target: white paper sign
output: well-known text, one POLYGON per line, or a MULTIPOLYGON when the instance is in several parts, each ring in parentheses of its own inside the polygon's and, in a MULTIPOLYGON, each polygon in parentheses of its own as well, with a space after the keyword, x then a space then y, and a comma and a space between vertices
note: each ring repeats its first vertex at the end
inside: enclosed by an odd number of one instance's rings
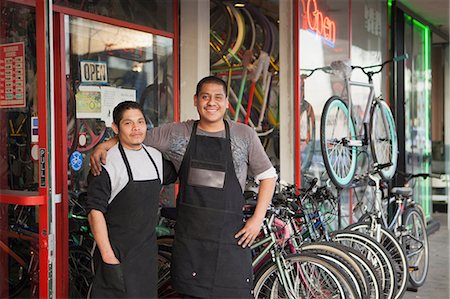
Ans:
POLYGON ((107 127, 111 127, 113 120, 113 111, 117 104, 124 101, 136 101, 136 90, 111 87, 103 86, 101 89, 101 98, 102 102, 101 119, 104 120, 107 127))

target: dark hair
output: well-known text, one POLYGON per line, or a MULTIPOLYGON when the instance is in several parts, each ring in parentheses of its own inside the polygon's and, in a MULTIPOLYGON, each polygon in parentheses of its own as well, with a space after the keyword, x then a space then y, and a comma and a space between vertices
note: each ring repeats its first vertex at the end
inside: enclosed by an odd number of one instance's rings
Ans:
POLYGON ((227 86, 225 82, 221 79, 215 76, 209 76, 205 77, 198 82, 196 89, 196 94, 194 95, 198 96, 204 84, 211 83, 212 83, 224 86, 223 87, 225 95, 226 94, 227 88, 227 86))
POLYGON ((127 110, 133 109, 137 109, 141 111, 143 115, 145 115, 142 107, 139 103, 132 101, 125 101, 120 103, 114 108, 113 113, 113 122, 118 126, 123 117, 124 112, 127 110))

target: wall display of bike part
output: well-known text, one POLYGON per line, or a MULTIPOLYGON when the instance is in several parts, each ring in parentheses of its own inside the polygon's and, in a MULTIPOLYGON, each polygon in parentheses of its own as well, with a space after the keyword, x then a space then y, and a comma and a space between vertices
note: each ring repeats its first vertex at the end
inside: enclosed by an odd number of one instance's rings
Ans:
POLYGON ((210 4, 210 59, 211 73, 223 79, 227 84, 227 94, 229 101, 228 118, 248 125, 255 129, 274 165, 279 166, 279 79, 278 46, 279 42, 278 23, 278 4, 259 8, 250 1, 241 7, 230 2, 213 0, 210 4))

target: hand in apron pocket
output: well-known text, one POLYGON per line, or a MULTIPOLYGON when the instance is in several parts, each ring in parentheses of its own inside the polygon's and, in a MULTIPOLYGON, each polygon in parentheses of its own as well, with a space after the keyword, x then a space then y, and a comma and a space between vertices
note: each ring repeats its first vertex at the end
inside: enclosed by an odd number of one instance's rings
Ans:
POLYGON ((96 276, 97 287, 108 289, 116 290, 122 292, 126 292, 125 282, 121 264, 109 264, 102 262, 99 268, 99 272, 96 276))

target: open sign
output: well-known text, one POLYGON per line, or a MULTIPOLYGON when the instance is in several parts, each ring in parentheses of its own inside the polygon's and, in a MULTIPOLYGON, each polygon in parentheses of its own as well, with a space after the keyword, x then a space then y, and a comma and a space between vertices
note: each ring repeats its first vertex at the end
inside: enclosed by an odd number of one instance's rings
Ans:
POLYGON ((335 45, 336 37, 336 24, 334 20, 330 17, 326 15, 323 11, 318 8, 317 0, 302 0, 303 8, 303 28, 311 31, 323 38, 324 40, 329 42, 333 46, 335 45))
POLYGON ((107 65, 105 62, 91 61, 81 61, 80 63, 81 81, 83 83, 97 83, 104 84, 108 82, 107 69, 107 65))

